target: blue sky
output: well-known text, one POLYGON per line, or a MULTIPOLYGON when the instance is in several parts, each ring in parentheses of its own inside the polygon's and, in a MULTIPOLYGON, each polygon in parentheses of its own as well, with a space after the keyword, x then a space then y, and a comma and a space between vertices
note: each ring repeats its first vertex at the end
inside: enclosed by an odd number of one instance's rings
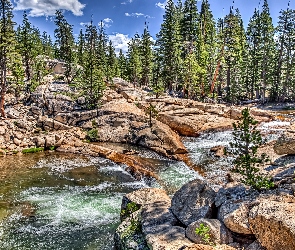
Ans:
MULTIPOLYGON (((26 10, 29 15, 30 21, 42 31, 46 31, 52 35, 55 28, 53 21, 53 16, 56 9, 60 9, 65 10, 65 15, 69 23, 74 25, 74 33, 78 34, 80 29, 84 27, 86 23, 90 21, 92 14, 94 23, 97 24, 102 20, 105 25, 106 31, 110 38, 118 49, 126 50, 129 39, 137 32, 141 34, 144 28, 144 24, 147 19, 150 32, 155 39, 155 34, 159 31, 164 12, 165 0, 12 0, 16 8, 14 12, 15 17, 14 20, 19 24, 22 20, 23 11, 26 10)), ((235 0, 234 8, 239 8, 246 25, 255 10, 259 5, 259 0, 235 0)), ((209 0, 215 18, 221 17, 227 14, 231 5, 233 4, 233 0, 209 0)), ((274 20, 275 25, 281 9, 286 9, 289 0, 268 0, 270 8, 271 14, 274 20)), ((295 1, 292 1, 290 7, 295 9, 295 1)), ((199 0, 198 4, 199 10, 201 2, 199 0)))

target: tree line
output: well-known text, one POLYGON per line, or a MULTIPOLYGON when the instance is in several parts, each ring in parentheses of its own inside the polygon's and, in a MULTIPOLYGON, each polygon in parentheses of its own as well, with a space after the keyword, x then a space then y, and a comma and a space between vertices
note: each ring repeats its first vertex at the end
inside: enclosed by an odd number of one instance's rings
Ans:
POLYGON ((18 96, 24 93, 29 95, 38 85, 42 84, 44 76, 50 73, 50 59, 57 59, 64 62, 65 68, 64 81, 77 88, 86 99, 88 108, 96 108, 107 82, 111 84, 114 77, 120 77, 133 83, 137 86, 149 88, 158 96, 163 92, 176 93, 181 97, 199 100, 216 99, 232 103, 238 103, 242 101, 259 99, 263 102, 268 100, 276 102, 287 101, 294 101, 295 95, 295 82, 294 78, 295 70, 295 10, 288 8, 280 12, 278 24, 274 27, 267 0, 260 7, 255 10, 246 28, 239 10, 230 7, 229 12, 224 18, 214 19, 208 0, 203 0, 199 11, 196 0, 180 0, 176 3, 172 0, 167 1, 161 27, 154 42, 146 23, 142 34, 135 34, 128 44, 128 50, 125 55, 122 50, 116 55, 114 46, 106 34, 103 22, 95 26, 92 20, 81 30, 76 40, 73 34, 73 26, 68 23, 62 11, 57 10, 54 19, 56 27, 53 38, 45 32, 41 33, 39 29, 30 23, 25 11, 22 23, 17 26, 13 19, 13 6, 9 0, 0 0, 0 114, 4 116, 5 96, 8 90, 18 96))

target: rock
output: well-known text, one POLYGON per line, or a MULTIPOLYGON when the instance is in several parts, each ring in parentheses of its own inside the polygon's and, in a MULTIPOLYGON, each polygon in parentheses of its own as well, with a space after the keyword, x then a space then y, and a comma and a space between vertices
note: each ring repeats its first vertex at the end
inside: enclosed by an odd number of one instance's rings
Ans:
POLYGON ((260 243, 258 242, 260 241, 255 240, 257 241, 255 241, 246 248, 245 250, 267 250, 263 247, 262 247, 260 243))
POLYGON ((295 133, 288 132, 284 132, 278 139, 276 142, 274 146, 274 150, 276 154, 281 155, 282 155, 286 154, 291 155, 295 154, 295 133))
POLYGON ((1 126, 0 127, 0 135, 5 135, 6 131, 5 127, 1 126))
POLYGON ((212 147, 210 150, 210 152, 212 152, 216 155, 214 156, 220 157, 224 156, 224 152, 225 148, 224 146, 214 146, 216 147, 212 147))
POLYGON ((218 245, 214 247, 209 245, 197 244, 194 245, 189 247, 184 248, 186 249, 184 250, 235 250, 235 248, 229 246, 222 244, 224 245, 218 245))
POLYGON ((140 207, 141 207, 146 204, 150 204, 159 201, 166 201, 170 203, 171 199, 170 198, 167 194, 165 190, 161 189, 153 188, 143 188, 138 190, 137 190, 127 194, 123 196, 122 201, 121 210, 125 210, 128 204, 132 202, 133 202, 140 207))
POLYGON ((51 136, 46 136, 45 139, 45 147, 48 148, 56 146, 55 136, 53 135, 49 135, 51 136))
POLYGON ((276 250, 280 249, 289 250, 295 250, 295 203, 289 203, 283 202, 273 201, 267 200, 262 201, 259 205, 252 208, 249 214, 249 221, 250 227, 252 231, 263 247, 264 247, 268 250, 276 250))
POLYGON ((7 108, 6 107, 5 112, 7 117, 13 119, 18 119, 20 116, 20 112, 15 109, 11 107, 7 108))
POLYGON ((193 245, 193 243, 188 240, 185 236, 185 229, 181 227, 177 226, 172 226, 174 227, 167 228, 163 230, 160 226, 159 229, 158 233, 146 235, 146 240, 148 245, 150 249, 156 249, 175 250, 184 249, 184 247, 193 245))
POLYGON ((15 137, 13 140, 14 144, 18 146, 20 146, 22 142, 22 141, 18 139, 15 137))
MULTIPOLYGON (((188 153, 179 136, 166 125, 156 120, 152 119, 152 127, 150 127, 149 120, 145 115, 143 111, 138 108, 133 104, 121 101, 114 100, 103 106, 98 116, 94 121, 96 125, 96 129, 98 130, 99 141, 105 142, 126 143, 138 145, 151 149, 166 156, 173 158, 175 154, 179 154, 188 153)), ((87 122, 82 125, 82 127, 87 129, 92 128, 92 122, 87 122)))
POLYGON ((218 214, 218 219, 224 223, 227 228, 234 232, 241 234, 253 234, 248 221, 249 209, 250 211, 251 206, 253 206, 252 202, 248 201, 238 200, 230 200, 226 202, 220 207, 218 214))
POLYGON ((196 228, 199 228, 201 224, 202 224, 210 229, 209 233, 210 237, 210 242, 216 244, 225 244, 232 243, 233 241, 230 231, 218 220, 216 219, 199 219, 199 220, 190 224, 186 229, 186 234, 187 238, 188 238, 195 243, 202 244, 206 244, 203 239, 200 235, 196 234, 196 228))
POLYGON ((6 155, 6 151, 5 151, 1 149, 0 150, 0 157, 2 157, 6 155))
POLYGON ((199 219, 204 218, 212 218, 213 212, 214 214, 215 207, 214 203, 216 194, 214 190, 210 187, 208 183, 203 180, 197 179, 191 181, 185 185, 179 190, 175 193, 172 199, 172 204, 171 208, 173 213, 181 222, 187 226, 193 222, 199 219))
POLYGON ((117 250, 149 250, 145 239, 140 229, 140 216, 141 210, 138 210, 132 214, 121 223, 117 228, 115 232, 114 237, 115 246, 117 250))
POLYGON ((42 117, 40 117, 38 121, 38 124, 39 126, 45 128, 43 129, 47 131, 58 130, 67 130, 71 129, 71 127, 64 124, 58 121, 54 120, 50 118, 42 117))
POLYGON ((157 201, 149 204, 143 205, 141 214, 142 230, 144 234, 146 236, 154 234, 158 234, 162 231, 169 229, 178 224, 178 221, 169 209, 171 204, 170 201, 169 201, 163 200, 165 201, 157 201))
POLYGON ((199 115, 191 114, 187 116, 181 116, 180 113, 175 114, 170 112, 168 113, 160 113, 157 119, 179 133, 180 135, 189 136, 198 136, 201 132, 217 130, 224 130, 232 127, 232 120, 230 119, 210 114, 199 115))
POLYGON ((41 136, 33 138, 33 141, 36 145, 36 147, 45 147, 45 138, 41 136))
POLYGON ((23 140, 24 136, 23 133, 17 132, 15 131, 13 134, 14 137, 20 140, 23 140))

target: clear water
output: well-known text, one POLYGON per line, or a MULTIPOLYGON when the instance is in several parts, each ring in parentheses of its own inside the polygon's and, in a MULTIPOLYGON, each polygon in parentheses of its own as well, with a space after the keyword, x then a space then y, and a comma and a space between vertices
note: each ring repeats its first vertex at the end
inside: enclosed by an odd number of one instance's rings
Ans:
POLYGON ((200 176, 183 163, 171 161, 146 150, 139 150, 140 156, 150 160, 153 164, 159 177, 159 182, 141 181, 136 180, 125 170, 125 166, 120 166, 106 159, 62 154, 39 153, 31 155, 19 156, 13 156, 0 159, 0 249, 11 250, 47 249, 60 250, 75 250, 90 249, 106 250, 113 249, 113 234, 119 222, 120 211, 122 196, 127 193, 142 187, 163 187, 171 194, 188 181, 200 176))

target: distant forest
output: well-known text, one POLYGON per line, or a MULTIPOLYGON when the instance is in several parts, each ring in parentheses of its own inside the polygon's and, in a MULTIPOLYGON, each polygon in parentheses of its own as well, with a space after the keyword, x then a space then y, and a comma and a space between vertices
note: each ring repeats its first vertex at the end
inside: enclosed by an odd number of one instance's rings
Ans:
POLYGON ((64 62, 65 72, 61 79, 75 87, 86 97, 90 108, 96 107, 107 83, 112 84, 113 77, 120 77, 132 83, 136 86, 148 88, 158 95, 165 91, 186 98, 191 98, 197 100, 217 100, 236 104, 242 101, 258 100, 262 102, 269 101, 276 102, 295 101, 295 11, 288 6, 286 10, 281 10, 276 28, 272 21, 267 0, 264 0, 263 5, 255 10, 246 28, 239 10, 229 7, 229 13, 223 18, 215 19, 211 11, 208 0, 202 0, 200 11, 195 0, 179 0, 176 5, 172 0, 167 1, 161 27, 154 42, 146 24, 142 34, 136 34, 129 43, 128 50, 126 54, 121 51, 116 55, 114 46, 107 36, 102 22, 97 26, 91 21, 80 33, 76 40, 73 34, 73 26, 67 22, 62 11, 57 11, 54 20, 56 27, 53 38, 45 32, 41 32, 29 22, 26 12, 24 12, 23 21, 18 27, 13 20, 13 6, 10 0, 0 0, 0 99, 0 112, 4 117, 5 96, 7 92, 13 93, 17 96, 24 94, 29 94, 40 84, 44 82, 43 78, 51 72, 54 59, 64 62))

